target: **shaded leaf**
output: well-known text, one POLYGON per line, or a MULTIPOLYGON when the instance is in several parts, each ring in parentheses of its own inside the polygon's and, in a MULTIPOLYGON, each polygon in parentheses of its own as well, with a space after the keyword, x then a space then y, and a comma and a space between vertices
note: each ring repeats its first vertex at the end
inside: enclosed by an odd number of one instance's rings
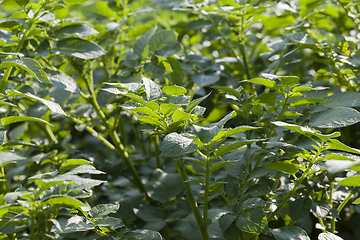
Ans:
POLYGON ((80 94, 80 89, 78 85, 73 78, 64 73, 60 71, 55 71, 48 69, 46 69, 46 71, 48 78, 52 83, 53 85, 62 89, 69 92, 80 94))
POLYGON ((310 118, 310 125, 320 128, 337 128, 349 126, 354 124, 360 122, 360 112, 354 109, 350 108, 335 108, 331 109, 328 109, 324 111, 316 113, 310 118))
POLYGON ((295 226, 283 226, 285 227, 270 229, 271 234, 273 235, 276 240, 311 240, 306 231, 299 227, 295 226))
POLYGON ((51 83, 48 78, 47 74, 43 71, 40 64, 36 61, 30 58, 8 58, 10 59, 5 59, 1 60, 0 68, 14 67, 18 67, 26 71, 32 75, 34 77, 41 82, 44 82, 51 83))
POLYGON ((184 155, 188 153, 191 153, 197 150, 197 146, 196 145, 192 143, 193 139, 188 138, 180 134, 174 132, 167 135, 164 139, 162 145, 162 152, 159 156, 166 157, 179 157, 184 155))
POLYGON ((294 201, 290 202, 289 207, 289 215, 293 221, 306 217, 309 214, 312 207, 312 201, 310 198, 307 198, 303 199, 297 199, 294 201))
POLYGON ((99 57, 105 54, 106 52, 104 49, 97 44, 93 42, 87 40, 76 38, 67 38, 61 40, 57 42, 57 46, 56 50, 57 50, 61 53, 67 56, 74 56, 84 60, 93 59, 99 57))
POLYGON ((220 80, 220 75, 212 75, 198 74, 194 74, 193 76, 192 74, 192 79, 195 83, 201 87, 209 86, 210 85, 214 83, 215 83, 220 80))

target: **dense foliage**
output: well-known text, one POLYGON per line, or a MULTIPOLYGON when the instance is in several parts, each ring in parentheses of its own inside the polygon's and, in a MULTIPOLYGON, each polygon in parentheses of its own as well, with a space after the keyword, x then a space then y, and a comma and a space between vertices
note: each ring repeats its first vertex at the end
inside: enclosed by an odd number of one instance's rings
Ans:
POLYGON ((360 168, 359 124, 360 120, 360 77, 359 73, 360 7, 357 0, 284 0, 280 1, 234 0, 177 1, 147 0, 0 0, 0 239, 168 239, 283 240, 288 239, 349 240, 358 239, 360 168))

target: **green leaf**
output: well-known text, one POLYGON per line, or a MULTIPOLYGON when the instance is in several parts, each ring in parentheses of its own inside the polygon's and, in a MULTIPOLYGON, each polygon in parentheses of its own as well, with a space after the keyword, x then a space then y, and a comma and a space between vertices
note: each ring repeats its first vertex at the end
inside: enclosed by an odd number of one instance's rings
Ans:
POLYGON ((24 9, 29 2, 29 0, 15 0, 16 3, 24 9))
POLYGON ((116 213, 118 210, 120 206, 119 204, 99 204, 92 208, 89 213, 93 218, 99 218, 104 217, 111 213, 116 213))
POLYGON ((295 42, 302 44, 314 45, 316 44, 315 42, 308 34, 300 32, 299 32, 292 34, 289 38, 295 42))
POLYGON ((8 125, 14 123, 26 121, 35 121, 44 123, 52 126, 51 124, 44 120, 39 118, 23 116, 8 116, 10 117, 5 117, 0 119, 2 126, 8 125))
POLYGON ((309 214, 312 207, 312 201, 310 198, 306 198, 304 199, 297 199, 294 201, 290 202, 289 207, 289 216, 291 217, 292 221, 296 221, 297 220, 305 217, 309 214))
POLYGON ((210 96, 211 93, 208 94, 202 97, 192 100, 187 106, 186 110, 184 110, 188 113, 192 113, 190 112, 200 103, 206 98, 209 96, 210 96))
POLYGON ((236 98, 240 98, 242 90, 242 88, 240 87, 236 89, 235 89, 231 87, 214 86, 211 88, 217 89, 221 92, 224 93, 228 93, 236 97, 236 98))
POLYGON ((173 113, 172 118, 173 122, 176 122, 185 121, 193 118, 194 117, 190 114, 186 113, 181 110, 178 109, 173 113))
POLYGON ((66 91, 74 93, 80 94, 80 89, 78 85, 73 78, 62 72, 58 70, 59 71, 55 71, 48 69, 46 69, 46 73, 49 79, 53 85, 66 91))
POLYGON ((144 71, 146 74, 147 75, 153 79, 163 79, 165 74, 165 67, 162 61, 158 61, 160 60, 155 56, 153 56, 150 62, 145 63, 144 67, 144 71))
POLYGON ((57 50, 61 53, 67 56, 73 56, 78 58, 87 60, 97 58, 105 54, 106 52, 104 49, 97 44, 93 42, 87 40, 76 38, 67 38, 61 40, 57 42, 57 45, 56 50, 57 50))
POLYGON ((240 161, 238 160, 230 160, 228 161, 223 161, 217 162, 211 165, 210 169, 210 173, 211 173, 223 167, 225 167, 230 164, 233 163, 240 161))
POLYGON ((178 105, 170 104, 164 104, 164 103, 160 105, 160 111, 163 115, 167 116, 173 112, 180 107, 178 105))
POLYGON ((64 174, 105 174, 104 172, 97 170, 94 166, 90 165, 81 165, 76 167, 72 169, 71 169, 64 174))
POLYGON ((194 74, 193 76, 192 74, 192 79, 195 83, 201 87, 209 86, 210 85, 215 83, 220 80, 220 75, 214 75, 216 74, 211 75, 199 74, 194 74))
POLYGON ((270 169, 280 171, 289 174, 293 175, 299 171, 299 167, 297 161, 295 160, 284 160, 280 161, 277 161, 266 164, 266 167, 270 169))
POLYGON ((266 87, 270 88, 274 88, 276 86, 276 82, 272 80, 260 78, 256 78, 254 79, 241 81, 244 82, 248 82, 260 84, 266 87))
POLYGON ((98 34, 99 32, 94 29, 94 28, 87 24, 79 24, 78 22, 74 22, 73 25, 68 25, 60 28, 54 31, 54 34, 58 37, 69 36, 77 36, 80 38, 88 37, 89 36, 98 34))
POLYGON ((188 153, 191 153, 197 150, 197 146, 196 145, 192 143, 193 139, 188 138, 180 134, 174 132, 167 135, 164 139, 162 145, 162 153, 159 155, 162 157, 179 157, 184 155, 188 153))
POLYGON ((42 70, 41 65, 36 61, 30 58, 8 58, 10 59, 5 59, 1 60, 0 68, 15 67, 21 68, 30 74, 34 77, 41 82, 44 82, 51 83, 48 78, 46 73, 42 70))
POLYGON ((258 208, 253 208, 255 209, 250 209, 243 211, 240 217, 236 220, 236 224, 239 229, 246 232, 255 233, 263 233, 265 234, 269 232, 267 221, 266 217, 262 210, 258 208))
POLYGON ((319 132, 309 128, 310 127, 305 127, 293 124, 291 124, 279 121, 272 122, 272 123, 280 127, 284 127, 291 130, 299 133, 310 138, 311 138, 314 136, 315 136, 323 140, 327 140, 333 138, 341 136, 339 132, 335 132, 331 134, 322 134, 319 132))
POLYGON ((123 221, 121 219, 112 217, 102 217, 98 219, 93 219, 95 220, 94 224, 97 226, 110 228, 115 229, 121 228, 125 227, 125 225, 123 221))
POLYGON ((135 54, 139 56, 140 57, 142 57, 142 54, 145 48, 149 41, 149 40, 154 34, 157 28, 157 26, 155 26, 155 27, 147 32, 141 37, 136 40, 133 49, 135 54))
POLYGON ((349 126, 354 124, 360 122, 360 112, 354 109, 350 108, 335 108, 331 109, 328 109, 324 111, 316 113, 310 118, 310 125, 320 128, 339 128, 349 126))
POLYGON ((318 240, 342 240, 344 239, 332 233, 328 232, 325 233, 320 233, 318 237, 318 240))
POLYGON ((59 171, 61 173, 63 173, 78 166, 85 165, 89 165, 93 164, 89 161, 82 159, 69 159, 67 160, 61 164, 59 171))
POLYGON ((174 85, 172 86, 166 86, 162 89, 165 94, 176 96, 182 95, 186 93, 187 92, 186 88, 179 86, 174 85))
POLYGON ((60 105, 54 102, 38 97, 30 93, 22 93, 16 90, 6 90, 8 96, 20 96, 31 99, 39 101, 45 105, 54 113, 57 113, 66 116, 66 114, 62 109, 60 105))
POLYGON ((325 99, 331 102, 324 103, 321 105, 328 108, 347 107, 359 107, 360 105, 360 100, 359 102, 360 97, 360 93, 358 92, 352 92, 346 91, 348 92, 338 92, 328 97, 325 99))
POLYGON ((360 175, 355 175, 357 176, 352 176, 344 179, 342 180, 338 183, 339 185, 348 186, 360 186, 360 175))
POLYGON ((231 151, 243 146, 257 142, 262 141, 264 141, 264 139, 254 139, 250 140, 236 139, 238 140, 226 142, 223 144, 214 152, 216 156, 220 156, 231 151))
POLYGON ((336 35, 335 39, 330 40, 330 44, 328 46, 334 50, 337 54, 342 55, 348 57, 351 55, 348 42, 346 40, 343 35, 336 35))
POLYGON ((144 86, 148 101, 156 100, 162 97, 162 92, 159 86, 153 81, 145 77, 142 77, 142 79, 144 86))
POLYGON ((273 235, 276 240, 288 240, 292 239, 301 240, 311 240, 307 234, 306 231, 301 228, 297 226, 283 226, 285 227, 270 229, 271 234, 273 235))
POLYGON ((43 203, 51 205, 64 205, 72 207, 76 209, 80 209, 82 207, 86 207, 86 205, 82 202, 74 198, 67 196, 50 196, 52 197, 42 200, 43 203))
POLYGON ((172 56, 169 56, 167 59, 171 67, 172 71, 170 74, 172 82, 177 85, 181 86, 182 85, 182 81, 184 76, 184 72, 181 66, 176 58, 172 56))
POLYGON ((287 152, 292 152, 307 151, 303 148, 292 144, 281 142, 268 142, 268 148, 272 146, 278 147, 278 148, 282 149, 287 152))
POLYGON ((355 148, 352 148, 346 145, 335 139, 331 139, 327 142, 328 148, 326 149, 331 149, 344 151, 353 153, 360 154, 360 150, 355 148))
POLYGON ((174 30, 162 30, 157 32, 150 38, 148 43, 150 48, 151 52, 155 53, 155 52, 166 49, 170 49, 174 46, 177 41, 177 36, 174 30))
POLYGON ((264 93, 266 94, 262 94, 255 99, 251 104, 254 105, 261 105, 270 106, 274 106, 276 101, 276 95, 272 93, 264 93))
POLYGON ((25 160, 26 158, 22 156, 15 154, 17 153, 9 152, 0 152, 0 166, 3 166, 8 163, 15 161, 21 160, 25 160))
POLYGON ((279 79, 279 80, 287 85, 297 84, 299 81, 299 77, 295 76, 282 76, 277 78, 279 79))
POLYGON ((148 115, 154 117, 158 119, 161 119, 161 116, 155 111, 154 111, 151 109, 147 107, 138 107, 131 110, 134 111, 135 111, 142 114, 148 115))
POLYGON ((236 116, 236 112, 234 111, 231 112, 224 117, 218 122, 217 123, 213 123, 203 127, 197 126, 195 126, 195 130, 196 130, 200 139, 203 143, 208 143, 213 140, 216 135, 223 130, 223 125, 230 119, 236 116))
POLYGON ((179 175, 174 173, 167 173, 160 169, 156 169, 147 185, 146 186, 147 192, 150 197, 155 201, 163 203, 168 201, 178 196, 184 189, 182 182, 182 181, 179 175))
POLYGON ((325 201, 313 201, 312 204, 312 213, 313 213, 315 217, 325 218, 328 214, 332 208, 331 204, 325 201))
POLYGON ((299 99, 295 100, 292 104, 291 102, 291 108, 294 108, 300 106, 306 105, 308 106, 310 104, 324 102, 329 102, 329 101, 324 99, 310 98, 301 98, 303 99, 299 99))

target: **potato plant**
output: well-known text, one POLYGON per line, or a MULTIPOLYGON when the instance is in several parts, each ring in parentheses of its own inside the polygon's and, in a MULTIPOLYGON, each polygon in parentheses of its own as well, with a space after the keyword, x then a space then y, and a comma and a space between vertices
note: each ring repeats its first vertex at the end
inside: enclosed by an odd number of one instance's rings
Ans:
POLYGON ((356 229, 346 229, 345 225, 354 222, 360 212, 358 191, 360 166, 359 125, 360 119, 359 70, 359 7, 356 0, 326 0, 240 1, 230 0, 210 1, 80 0, 0 0, 0 239, 133 239, 218 240, 353 239, 359 234, 356 229))

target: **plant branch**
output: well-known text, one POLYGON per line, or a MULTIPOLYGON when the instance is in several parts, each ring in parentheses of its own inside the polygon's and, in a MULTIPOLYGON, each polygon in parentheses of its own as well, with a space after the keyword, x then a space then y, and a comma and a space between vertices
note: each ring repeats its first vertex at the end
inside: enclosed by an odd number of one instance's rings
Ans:
POLYGON ((206 160, 205 179, 205 188, 204 201, 203 220, 203 225, 205 229, 207 229, 208 215, 208 206, 209 192, 209 188, 210 170, 210 146, 209 142, 206 146, 206 160))
MULTIPOLYGON (((29 22, 28 26, 24 32, 17 46, 14 51, 14 53, 19 53, 25 41, 29 34, 31 29, 37 18, 42 11, 45 6, 51 1, 49 0, 47 0, 43 2, 32 18, 29 22)), ((4 74, 3 78, 0 84, 0 93, 2 93, 4 91, 6 83, 10 75, 13 68, 14 67, 8 67, 4 74)))
POLYGON ((175 163, 177 168, 178 173, 179 173, 184 186, 189 198, 189 201, 196 221, 202 238, 202 240, 209 240, 209 237, 208 232, 203 223, 203 221, 201 213, 197 203, 193 195, 190 183, 183 163, 181 159, 175 159, 175 163))
POLYGON ((316 154, 310 162, 305 171, 302 175, 297 181, 294 187, 293 188, 287 195, 282 202, 276 209, 274 212, 272 212, 268 219, 268 222, 270 222, 276 215, 287 203, 292 196, 297 190, 301 184, 305 179, 308 175, 312 167, 315 163, 320 154, 323 149, 324 142, 322 142, 316 154))

